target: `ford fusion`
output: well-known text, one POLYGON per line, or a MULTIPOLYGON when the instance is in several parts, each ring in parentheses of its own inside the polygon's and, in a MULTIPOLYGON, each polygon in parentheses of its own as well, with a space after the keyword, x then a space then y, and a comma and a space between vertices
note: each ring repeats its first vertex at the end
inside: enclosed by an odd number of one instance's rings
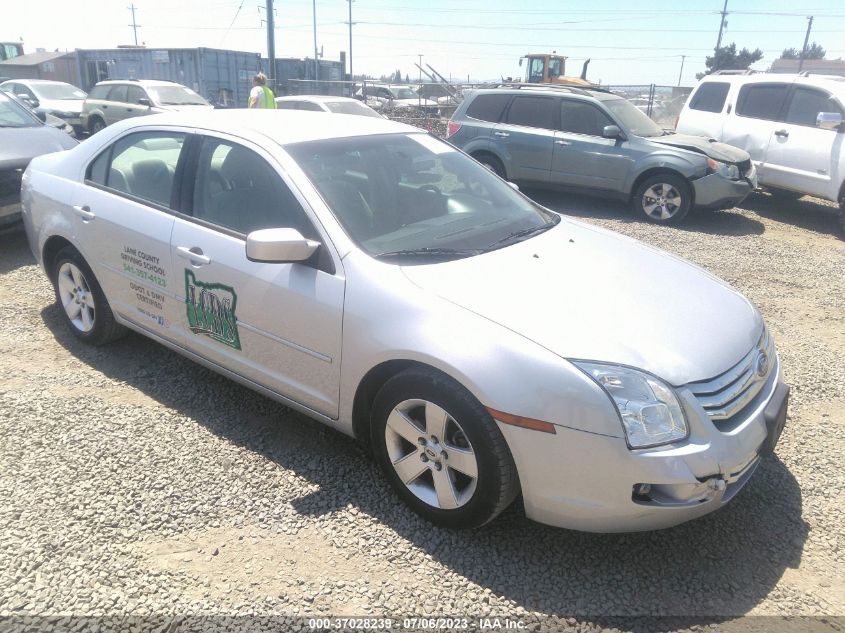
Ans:
POLYGON ((224 375, 367 443, 397 494, 429 521, 452 527, 475 527, 490 521, 521 494, 527 517, 556 526, 599 532, 647 530, 671 526, 716 510, 735 496, 776 443, 785 423, 788 397, 773 339, 756 308, 734 289, 691 264, 633 240, 558 215, 538 205, 465 154, 414 127, 372 118, 290 111, 215 111, 196 115, 171 113, 120 122, 71 150, 34 159, 23 177, 23 212, 30 247, 54 286, 57 303, 70 331, 84 342, 101 346, 132 329, 224 375))

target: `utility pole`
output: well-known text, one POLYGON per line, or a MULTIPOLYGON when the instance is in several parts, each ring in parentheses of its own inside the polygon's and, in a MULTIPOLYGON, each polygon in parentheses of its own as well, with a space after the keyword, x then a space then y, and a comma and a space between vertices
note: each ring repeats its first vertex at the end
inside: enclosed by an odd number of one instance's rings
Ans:
POLYGON ((130 9, 132 13, 132 24, 130 25, 133 29, 134 37, 134 43, 137 47, 138 43, 137 30, 141 25, 136 24, 135 12, 136 8, 133 2, 128 9, 130 9))
POLYGON ((720 27, 715 50, 716 54, 721 45, 723 30, 726 25, 727 8, 728 0, 725 0, 723 10, 719 13, 721 13, 720 27))
POLYGON ((312 0, 313 22, 313 29, 314 51, 315 60, 314 61, 314 74, 315 80, 319 80, 319 64, 318 60, 317 37, 317 30, 316 7, 316 0, 312 0))
POLYGON ((268 69, 268 80, 271 89, 275 92, 276 88, 275 47, 275 36, 274 13, 273 0, 266 0, 267 28, 268 69))
POLYGON ((420 90, 422 87, 422 62, 423 54, 418 54, 419 60, 419 66, 420 71, 419 76, 419 86, 417 91, 418 93, 418 107, 421 107, 421 100, 422 98, 420 90))
POLYGON ((814 17, 812 16, 807 16, 808 24, 804 42, 799 62, 798 73, 802 72, 804 61, 806 55, 810 34, 814 17))
POLYGON ((354 81, 352 57, 352 29, 353 25, 352 16, 352 4, 353 0, 347 0, 348 4, 349 44, 349 77, 351 84, 351 93, 354 93, 354 81))
POLYGON ((682 61, 680 71, 679 73, 678 84, 677 84, 680 88, 681 84, 683 71, 685 59, 688 55, 681 55, 682 61))

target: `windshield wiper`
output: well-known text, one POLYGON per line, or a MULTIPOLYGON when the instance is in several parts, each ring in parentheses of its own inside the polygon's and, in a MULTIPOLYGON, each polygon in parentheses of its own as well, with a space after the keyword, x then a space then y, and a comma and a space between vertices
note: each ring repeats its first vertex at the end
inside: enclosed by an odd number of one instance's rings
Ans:
POLYGON ((520 238, 524 238, 547 231, 557 225, 560 221, 560 216, 554 216, 556 217, 545 224, 515 231, 492 243, 484 250, 493 250, 500 245, 516 240, 520 238))
POLYGON ((375 255, 376 258, 400 257, 406 256, 410 257, 417 256, 435 256, 433 257, 444 256, 468 257, 482 253, 481 249, 459 249, 436 247, 422 247, 414 249, 405 249, 380 253, 375 255))

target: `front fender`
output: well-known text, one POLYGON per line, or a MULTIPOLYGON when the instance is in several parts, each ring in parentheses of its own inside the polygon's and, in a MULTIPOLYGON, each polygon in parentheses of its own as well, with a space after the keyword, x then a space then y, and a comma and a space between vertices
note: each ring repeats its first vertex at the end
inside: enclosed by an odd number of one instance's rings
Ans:
POLYGON ((406 278, 399 267, 379 263, 356 251, 346 258, 347 286, 344 316, 340 403, 340 423, 351 430, 353 405, 356 392, 362 380, 373 367, 390 360, 407 360, 431 366, 455 379, 474 395, 484 406, 515 415, 547 421, 559 426, 615 437, 624 437, 616 411, 602 390, 590 379, 566 360, 518 334, 416 286, 406 278))
POLYGON ((636 181, 646 172, 671 171, 679 174, 689 180, 694 180, 706 175, 707 166, 706 157, 697 153, 674 149, 658 149, 647 154, 637 161, 635 168, 629 172, 625 190, 630 193, 633 189, 636 181))

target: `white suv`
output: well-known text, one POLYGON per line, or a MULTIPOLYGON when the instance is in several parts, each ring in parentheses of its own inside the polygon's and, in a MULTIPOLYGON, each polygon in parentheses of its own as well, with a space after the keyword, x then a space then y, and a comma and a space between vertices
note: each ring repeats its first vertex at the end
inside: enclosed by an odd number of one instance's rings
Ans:
POLYGON ((845 212, 845 99, 845 78, 768 74, 749 75, 712 75, 704 78, 691 94, 680 115, 677 127, 678 132, 696 135, 704 135, 746 150, 757 166, 759 182, 779 194, 798 196, 806 194, 838 202, 845 212))

